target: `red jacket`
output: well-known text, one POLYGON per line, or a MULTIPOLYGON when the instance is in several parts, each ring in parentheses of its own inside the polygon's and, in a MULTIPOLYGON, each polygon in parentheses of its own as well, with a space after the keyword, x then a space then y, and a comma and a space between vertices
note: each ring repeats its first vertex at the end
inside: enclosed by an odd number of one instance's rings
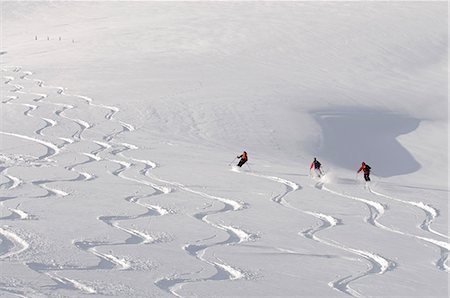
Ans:
POLYGON ((247 156, 246 152, 244 152, 239 156, 237 157, 240 158, 244 160, 247 160, 248 159, 247 156))
POLYGON ((367 168, 365 164, 361 166, 357 172, 358 173, 361 171, 365 172, 364 173, 364 174, 368 174, 370 173, 370 169, 367 168))
POLYGON ((321 165, 321 164, 318 160, 314 160, 311 164, 310 166, 310 170, 314 167, 316 169, 320 169, 321 165))

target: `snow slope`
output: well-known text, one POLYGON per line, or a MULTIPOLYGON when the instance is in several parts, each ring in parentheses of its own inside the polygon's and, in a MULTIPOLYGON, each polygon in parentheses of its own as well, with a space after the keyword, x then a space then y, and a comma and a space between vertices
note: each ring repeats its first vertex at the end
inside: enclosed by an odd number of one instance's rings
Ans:
POLYGON ((224 297, 318 297, 397 297, 402 296, 447 297, 449 268, 448 203, 448 2, 1 2, 0 207, 0 296, 8 297, 224 297), (366 186, 355 173, 363 159, 373 167, 372 182, 366 186), (322 179, 309 177, 309 164, 316 155, 327 173, 322 179), (242 150, 249 152, 249 162, 241 168, 229 166, 242 150))

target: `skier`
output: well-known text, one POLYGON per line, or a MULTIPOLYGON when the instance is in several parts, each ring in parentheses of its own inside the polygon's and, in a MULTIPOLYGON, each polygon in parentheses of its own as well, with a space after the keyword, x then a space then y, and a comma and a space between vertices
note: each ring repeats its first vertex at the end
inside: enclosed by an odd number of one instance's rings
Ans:
POLYGON ((323 173, 321 169, 321 164, 315 157, 314 159, 310 166, 310 172, 311 174, 311 170, 314 166, 314 169, 318 177, 320 178, 323 173))
POLYGON ((242 151, 244 152, 239 156, 237 156, 237 158, 241 158, 241 159, 238 164, 237 166, 239 167, 243 167, 241 166, 243 165, 247 162, 248 158, 246 151, 242 151))
POLYGON ((361 166, 357 172, 358 173, 360 173, 362 170, 364 173, 364 178, 366 182, 367 182, 371 181, 369 176, 370 174, 371 167, 364 162, 363 161, 361 166))

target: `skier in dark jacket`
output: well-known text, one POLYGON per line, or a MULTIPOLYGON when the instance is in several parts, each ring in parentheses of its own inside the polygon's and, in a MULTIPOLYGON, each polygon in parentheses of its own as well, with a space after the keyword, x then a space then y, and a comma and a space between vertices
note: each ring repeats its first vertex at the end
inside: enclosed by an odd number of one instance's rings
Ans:
POLYGON ((239 156, 236 157, 241 159, 238 164, 237 166, 239 167, 243 167, 241 166, 243 165, 247 162, 248 158, 246 151, 242 151, 244 152, 239 156))
POLYGON ((371 167, 368 165, 364 163, 366 162, 364 162, 363 161, 361 166, 357 172, 358 173, 360 173, 362 170, 364 174, 364 178, 366 182, 367 182, 371 181, 369 176, 370 174, 371 167))
POLYGON ((323 173, 321 169, 321 164, 315 157, 314 159, 310 166, 310 172, 313 167, 314 167, 314 169, 318 177, 320 178, 323 173))

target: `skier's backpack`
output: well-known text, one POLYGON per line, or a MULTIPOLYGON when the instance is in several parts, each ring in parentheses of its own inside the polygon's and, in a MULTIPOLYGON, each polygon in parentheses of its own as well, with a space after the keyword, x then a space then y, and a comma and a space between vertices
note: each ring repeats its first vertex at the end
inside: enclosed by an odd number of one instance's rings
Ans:
POLYGON ((370 171, 371 169, 371 167, 367 164, 365 164, 365 167, 367 171, 370 171))
POLYGON ((316 160, 314 164, 315 169, 319 169, 321 165, 321 163, 320 162, 316 160))

